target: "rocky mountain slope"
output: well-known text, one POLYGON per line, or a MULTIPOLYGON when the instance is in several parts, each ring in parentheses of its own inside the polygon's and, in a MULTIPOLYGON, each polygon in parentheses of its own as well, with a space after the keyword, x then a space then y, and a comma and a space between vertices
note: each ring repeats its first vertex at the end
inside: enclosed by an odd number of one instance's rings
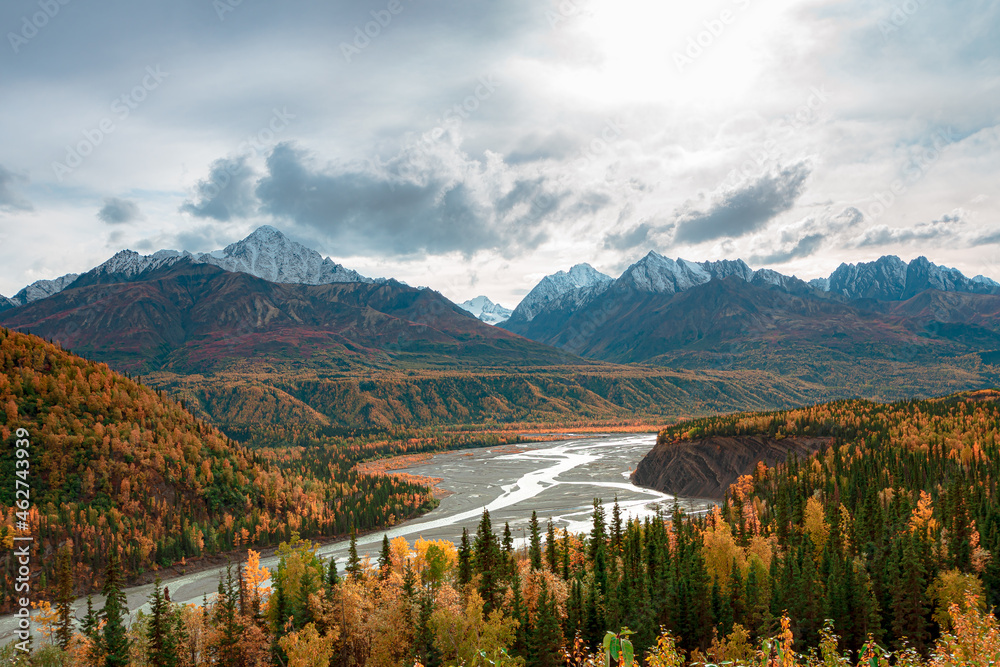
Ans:
POLYGON ((779 440, 762 436, 715 436, 692 441, 659 442, 639 463, 630 477, 635 484, 677 496, 721 500, 730 486, 742 475, 753 474, 760 462, 770 467, 785 460, 790 452, 802 460, 831 443, 833 438, 790 437, 779 440))
POLYGON ((507 320, 513 312, 499 304, 495 303, 486 296, 478 296, 474 298, 461 303, 457 305, 467 311, 480 320, 488 324, 495 325, 507 320))

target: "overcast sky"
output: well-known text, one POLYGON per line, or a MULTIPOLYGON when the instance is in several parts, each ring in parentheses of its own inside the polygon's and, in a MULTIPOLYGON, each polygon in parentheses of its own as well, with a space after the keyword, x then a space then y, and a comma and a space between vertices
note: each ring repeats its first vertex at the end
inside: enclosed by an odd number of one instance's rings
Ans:
POLYGON ((1000 277, 1000 0, 815 1, 475 0, 268 1, 264 0, 5 0, 0 7, 0 201, 0 292, 9 296, 31 281, 88 270, 124 247, 147 253, 162 248, 206 251, 224 247, 266 222, 362 274, 432 286, 459 302, 481 293, 512 307, 542 276, 584 261, 614 276, 650 250, 694 260, 736 258, 807 278, 827 275, 839 264, 895 254, 906 260, 922 255, 967 273, 1000 277))

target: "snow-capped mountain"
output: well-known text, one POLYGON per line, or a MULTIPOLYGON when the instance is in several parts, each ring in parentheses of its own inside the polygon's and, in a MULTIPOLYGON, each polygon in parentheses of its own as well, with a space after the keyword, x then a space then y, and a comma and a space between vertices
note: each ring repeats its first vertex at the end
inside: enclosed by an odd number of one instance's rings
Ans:
POLYGON ((488 324, 495 325, 507 320, 512 315, 512 310, 503 307, 502 305, 495 303, 486 296, 479 296, 456 305, 469 312, 480 320, 488 324))
POLYGON ((969 279, 956 269, 936 265, 922 256, 913 260, 908 264, 896 256, 884 256, 873 262, 853 264, 841 264, 828 279, 811 281, 811 285, 819 289, 844 296, 850 299, 869 298, 884 300, 906 300, 927 289, 934 289, 947 292, 958 292, 988 294, 1000 294, 1000 283, 982 276, 969 279))
POLYGON ((528 322, 551 303, 558 301, 561 306, 566 306, 568 300, 580 306, 596 295, 602 293, 613 283, 614 279, 598 271, 588 264, 584 263, 573 266, 569 271, 561 271, 544 277, 522 300, 511 314, 510 319, 528 322))
POLYGON ((289 239, 278 230, 268 225, 263 225, 243 240, 231 244, 221 251, 195 256, 194 262, 213 264, 227 271, 247 273, 271 282, 318 285, 323 284, 373 281, 322 256, 318 252, 289 239))
POLYGON ((0 304, 5 300, 12 307, 23 305, 44 298, 60 291, 78 278, 78 274, 68 274, 52 280, 39 280, 27 286, 10 298, 0 296, 0 304))
POLYGON ((732 275, 736 275, 746 281, 751 281, 754 272, 741 260, 727 260, 697 263, 682 259, 673 260, 653 251, 630 267, 615 281, 614 290, 633 290, 646 293, 671 294, 685 291, 695 286, 706 283, 715 278, 721 279, 732 275))
MULTIPOLYGON (((196 255, 186 251, 161 250, 149 255, 142 255, 132 250, 122 250, 103 263, 81 276, 69 274, 53 280, 36 281, 6 301, 18 306, 50 296, 68 287, 81 277, 87 283, 112 276, 118 280, 130 280, 148 271, 170 266, 184 259, 197 263, 211 264, 230 272, 242 272, 273 282, 317 285, 336 283, 374 281, 321 256, 318 252, 289 239, 272 226, 263 225, 245 238, 220 250, 196 255)), ((0 300, 0 309, 4 309, 4 302, 0 300)))

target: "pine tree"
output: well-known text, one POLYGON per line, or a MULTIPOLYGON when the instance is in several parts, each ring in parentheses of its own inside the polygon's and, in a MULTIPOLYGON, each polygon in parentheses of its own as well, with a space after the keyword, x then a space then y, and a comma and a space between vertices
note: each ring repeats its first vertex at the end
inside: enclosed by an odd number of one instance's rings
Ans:
POLYGON ((87 652, 88 662, 89 665, 97 665, 103 663, 103 659, 102 638, 99 631, 100 623, 100 614, 94 609, 92 595, 87 595, 87 611, 81 625, 81 630, 83 634, 89 641, 89 647, 87 652))
POLYGON ((542 554, 540 528, 537 516, 537 512, 533 510, 529 524, 530 537, 529 540, 529 556, 532 571, 540 570, 542 566, 542 554))
POLYGON ((540 588, 534 628, 532 634, 527 664, 532 667, 556 667, 563 664, 559 654, 559 647, 562 643, 562 635, 557 614, 556 599, 549 594, 546 580, 542 578, 540 588))
POLYGON ((480 576, 478 593, 484 602, 484 614, 487 615, 497 607, 499 591, 499 578, 500 552, 496 537, 493 532, 489 513, 485 508, 478 528, 475 543, 475 553, 476 569, 480 576))
POLYGON ((622 546, 623 532, 623 524, 621 512, 617 497, 617 494, 615 497, 612 514, 612 526, 611 537, 612 555, 617 555, 620 551, 622 546))
POLYGON ((505 522, 504 531, 502 539, 502 554, 504 565, 504 574, 505 578, 509 579, 513 577, 516 567, 516 559, 514 553, 514 542, 510 528, 509 522, 505 522))
POLYGON ((148 660, 153 667, 175 667, 179 664, 178 645, 175 617, 172 606, 165 598, 161 588, 161 580, 157 577, 154 584, 154 590, 150 599, 150 620, 146 631, 148 660))
POLYGON ((59 550, 57 565, 57 603, 58 623, 56 635, 58 644, 64 651, 68 647, 73 635, 73 624, 72 608, 74 585, 72 562, 72 551, 68 544, 59 550))
POLYGON ((381 552, 378 559, 379 575, 382 580, 387 579, 391 570, 391 552, 390 543, 386 533, 383 537, 381 552))
POLYGON ((238 613, 238 590, 233 578, 231 566, 227 566, 225 580, 220 576, 217 599, 213 612, 214 622, 218 632, 217 640, 210 650, 214 663, 223 667, 238 667, 241 661, 239 645, 239 641, 243 630, 238 613))
POLYGON ((458 577, 458 583, 460 587, 463 587, 471 582, 472 578, 472 549, 470 544, 468 530, 464 526, 458 556, 459 560, 458 577))
POLYGON ((345 571, 352 577, 356 578, 360 577, 362 572, 361 561, 358 555, 357 546, 357 539, 356 530, 352 524, 350 536, 349 553, 345 571))
POLYGON ((336 562, 335 558, 331 557, 329 563, 327 574, 327 584, 329 592, 332 594, 333 590, 340 580, 337 570, 336 562))
POLYGON ((104 667, 126 667, 129 663, 129 655, 130 641, 127 635, 126 621, 128 614, 124 592, 121 585, 119 564, 117 555, 113 548, 108 563, 105 581, 102 591, 105 597, 105 604, 102 614, 105 623, 100 645, 104 654, 104 667))
POLYGON ((557 574, 557 545, 554 526, 551 519, 547 523, 546 548, 546 561, 549 569, 553 574, 557 574))

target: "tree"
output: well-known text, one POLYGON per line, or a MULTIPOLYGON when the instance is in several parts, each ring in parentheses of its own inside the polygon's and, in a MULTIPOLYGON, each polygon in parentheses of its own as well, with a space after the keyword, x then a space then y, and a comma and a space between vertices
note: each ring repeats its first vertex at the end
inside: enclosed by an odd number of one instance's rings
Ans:
POLYGON ((105 581, 102 591, 105 597, 105 604, 102 614, 105 623, 101 643, 101 647, 104 653, 105 667, 126 667, 129 663, 129 651, 131 643, 127 635, 126 620, 128 616, 128 611, 120 579, 120 570, 117 554, 113 548, 108 563, 105 581))
POLYGON ((500 552, 496 537, 492 529, 491 520, 488 511, 484 508, 482 518, 478 528, 475 543, 475 553, 476 569, 480 575, 478 592, 483 602, 484 613, 488 614, 498 608, 499 578, 500 552))
POLYGON ((537 516, 537 512, 533 510, 529 524, 530 536, 529 557, 532 570, 540 570, 542 566, 542 556, 540 528, 537 516))
POLYGON ((362 571, 361 562, 357 550, 357 539, 356 530, 352 524, 351 530, 348 559, 345 570, 351 576, 355 578, 360 577, 362 571))
POLYGON ((384 533, 381 550, 378 561, 379 572, 379 576, 382 580, 387 579, 391 569, 391 548, 387 534, 384 533))
POLYGON ((154 667, 175 667, 179 664, 178 647, 178 641, 175 614, 170 603, 166 600, 161 587, 161 579, 157 577, 154 584, 154 590, 150 599, 150 619, 146 630, 147 646, 147 654, 150 664, 154 667))
POLYGON ((72 546, 65 545, 59 550, 57 565, 57 607, 58 623, 56 635, 59 646, 65 651, 68 647, 73 635, 73 625, 72 608, 74 584, 72 562, 72 546))
POLYGON ((458 585, 463 587, 472 581, 472 549, 470 544, 468 530, 464 526, 459 551, 458 585))
POLYGON ((528 666, 533 667, 556 667, 562 664, 559 653, 559 649, 563 639, 559 623, 555 597, 549 594, 546 578, 542 578, 540 588, 534 628, 531 637, 528 666))
POLYGON ((210 648, 210 652, 214 660, 214 664, 226 667, 237 667, 241 661, 239 642, 243 629, 238 612, 238 600, 239 592, 233 578, 231 566, 227 565, 225 581, 220 575, 217 600, 213 611, 214 621, 217 631, 216 640, 210 648))
POLYGON ((551 519, 547 523, 546 548, 546 561, 549 569, 553 574, 557 573, 558 560, 557 549, 557 543, 555 533, 555 529, 551 519))

